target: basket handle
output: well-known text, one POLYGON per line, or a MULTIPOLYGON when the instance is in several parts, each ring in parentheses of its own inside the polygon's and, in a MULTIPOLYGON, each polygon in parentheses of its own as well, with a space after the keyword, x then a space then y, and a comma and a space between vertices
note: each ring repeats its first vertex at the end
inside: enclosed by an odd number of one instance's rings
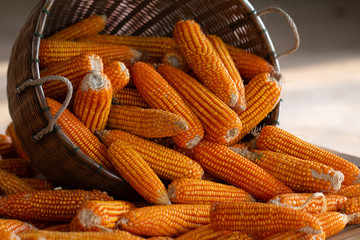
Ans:
POLYGON ((69 104, 72 97, 73 89, 72 83, 66 78, 62 76, 58 76, 55 75, 51 76, 47 76, 36 80, 30 79, 21 84, 19 87, 15 88, 15 92, 16 94, 20 94, 22 92, 27 88, 31 86, 35 86, 40 85, 48 81, 61 81, 66 84, 66 85, 68 89, 66 97, 62 105, 58 111, 54 116, 50 116, 50 119, 48 125, 37 133, 32 137, 35 141, 39 141, 40 140, 47 134, 52 131, 57 120, 60 116, 65 110, 69 104))
POLYGON ((300 39, 297 28, 294 21, 293 20, 285 11, 280 8, 276 7, 268 7, 257 11, 256 15, 260 17, 260 16, 265 15, 269 13, 277 13, 284 17, 285 19, 288 23, 292 31, 294 38, 294 42, 295 40, 293 47, 289 49, 278 54, 277 53, 277 58, 280 59, 289 55, 296 51, 299 47, 300 43, 300 39))

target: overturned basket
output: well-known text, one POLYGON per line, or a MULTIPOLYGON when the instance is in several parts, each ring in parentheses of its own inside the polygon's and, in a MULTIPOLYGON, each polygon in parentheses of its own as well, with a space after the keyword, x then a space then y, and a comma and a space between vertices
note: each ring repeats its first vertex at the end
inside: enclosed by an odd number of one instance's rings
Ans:
MULTIPOLYGON (((102 33, 120 35, 165 36, 172 36, 173 25, 180 19, 193 19, 201 25, 204 32, 217 35, 231 45, 240 47, 256 54, 266 59, 279 71, 278 58, 294 52, 298 46, 298 37, 296 28, 291 19, 285 12, 278 8, 268 8, 258 12, 254 9, 248 1, 232 0, 165 0, 161 1, 153 0, 125 0, 121 1, 105 0, 84 1, 76 0, 41 0, 33 10, 28 20, 22 29, 14 45, 9 63, 7 92, 9 104, 9 109, 14 125, 15 130, 24 149, 35 167, 46 177, 56 185, 69 188, 100 189, 122 199, 133 200, 139 197, 130 186, 119 177, 105 170, 79 150, 56 125, 52 128, 51 122, 55 122, 49 114, 42 88, 40 84, 28 88, 20 93, 14 90, 29 79, 37 80, 41 78, 39 70, 39 46, 41 39, 75 22, 94 14, 105 14, 108 20, 105 28, 102 33), (271 12, 278 12, 287 19, 295 35, 295 44, 293 48, 280 54, 276 54, 269 36, 259 16, 271 12)), ((279 104, 256 128, 260 129, 265 125, 275 125, 279 115, 279 104)))

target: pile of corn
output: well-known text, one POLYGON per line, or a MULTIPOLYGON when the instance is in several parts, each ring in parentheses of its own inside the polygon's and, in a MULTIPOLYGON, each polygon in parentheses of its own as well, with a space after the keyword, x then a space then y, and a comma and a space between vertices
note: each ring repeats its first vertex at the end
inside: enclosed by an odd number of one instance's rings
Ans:
MULTIPOLYGON (((71 190, 54 188, 48 180, 41 178, 20 146, 12 124, 8 126, 6 134, 0 134, 0 190, 0 239, 7 239, 216 239, 324 239, 338 233, 348 224, 359 224, 360 200, 359 169, 348 161, 302 140, 278 127, 266 126, 249 142, 243 140, 275 107, 281 96, 280 76, 268 62, 253 54, 226 44, 217 36, 205 34, 194 20, 181 20, 174 25, 173 38, 102 35, 98 33, 105 27, 105 17, 94 15, 62 30, 41 41, 40 50, 41 77, 52 75, 64 76, 73 83, 74 92, 71 103, 57 121, 63 131, 79 148, 96 162, 125 179, 143 198, 144 202, 130 202, 115 198, 102 191, 71 190)), ((61 83, 52 81, 44 83, 43 88, 52 116, 58 111, 68 89, 61 83)))

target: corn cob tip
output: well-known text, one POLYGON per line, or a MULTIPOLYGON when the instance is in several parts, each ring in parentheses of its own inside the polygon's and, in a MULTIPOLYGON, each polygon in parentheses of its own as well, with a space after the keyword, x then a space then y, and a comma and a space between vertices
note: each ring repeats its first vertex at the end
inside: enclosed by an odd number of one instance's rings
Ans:
POLYGON ((106 85, 110 83, 111 82, 107 79, 106 79, 105 75, 100 74, 100 72, 98 71, 91 71, 90 73, 85 76, 83 80, 83 84, 81 84, 81 90, 84 92, 90 90, 88 89, 99 90, 108 86, 106 85))
POLYGON ((360 213, 347 214, 341 213, 341 216, 342 214, 344 220, 346 223, 346 224, 354 220, 355 219, 359 219, 360 217, 360 213))
POLYGON ((226 136, 225 135, 225 140, 226 142, 230 142, 232 140, 237 137, 240 132, 239 128, 233 128, 229 130, 228 129, 226 136))
POLYGON ((133 57, 133 58, 130 59, 130 61, 132 64, 141 59, 146 60, 148 57, 149 59, 149 53, 148 53, 144 51, 140 51, 135 49, 131 49, 130 51, 133 57))
POLYGON ((200 136, 196 135, 195 137, 187 142, 186 145, 187 148, 190 149, 197 145, 200 141, 202 138, 200 136))
POLYGON ((312 169, 311 170, 312 176, 317 179, 325 180, 330 182, 332 187, 334 191, 336 191, 340 190, 341 186, 341 184, 344 180, 344 176, 342 172, 338 171, 334 171, 334 174, 332 175, 322 173, 318 173, 318 172, 312 169))
POLYGON ((309 226, 306 226, 297 230, 298 231, 313 235, 319 235, 323 234, 323 230, 315 229, 313 227, 309 226))
POLYGON ((270 72, 270 76, 274 78, 278 81, 280 81, 281 78, 282 80, 282 74, 274 69, 270 72))
POLYGON ((229 106, 231 107, 235 107, 236 104, 239 100, 239 95, 234 93, 231 93, 230 96, 229 106))

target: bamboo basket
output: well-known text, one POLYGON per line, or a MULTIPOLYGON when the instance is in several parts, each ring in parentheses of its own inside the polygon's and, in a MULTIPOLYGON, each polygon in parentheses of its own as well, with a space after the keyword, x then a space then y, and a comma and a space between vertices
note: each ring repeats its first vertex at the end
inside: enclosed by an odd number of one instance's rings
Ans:
MULTIPOLYGON (((295 51, 299 45, 299 40, 295 25, 287 14, 279 8, 267 8, 261 11, 256 11, 248 1, 234 0, 120 0, 93 0, 89 1, 73 0, 40 0, 32 11, 27 21, 21 30, 14 44, 9 63, 7 89, 10 115, 22 146, 34 165, 42 174, 56 185, 68 188, 99 189, 107 192, 115 197, 127 200, 139 199, 139 195, 120 177, 104 169, 79 150, 57 126, 50 126, 51 121, 55 122, 49 114, 41 84, 28 87, 20 93, 14 90, 25 82, 34 82, 41 78, 39 70, 39 46, 41 39, 75 22, 94 14, 105 14, 107 18, 106 26, 102 33, 120 35, 163 36, 172 36, 173 25, 180 19, 193 19, 200 24, 205 33, 218 35, 226 42, 234 46, 240 47, 256 54, 266 59, 280 72, 278 58, 288 55, 295 51), (260 16, 271 12, 280 13, 289 23, 294 35, 295 42, 294 47, 279 54, 275 52, 273 45, 260 16), (43 135, 40 140, 33 138, 42 130, 43 135)), ((265 125, 273 125, 277 124, 280 108, 279 103, 274 110, 257 126, 256 130, 260 130, 265 125)))

